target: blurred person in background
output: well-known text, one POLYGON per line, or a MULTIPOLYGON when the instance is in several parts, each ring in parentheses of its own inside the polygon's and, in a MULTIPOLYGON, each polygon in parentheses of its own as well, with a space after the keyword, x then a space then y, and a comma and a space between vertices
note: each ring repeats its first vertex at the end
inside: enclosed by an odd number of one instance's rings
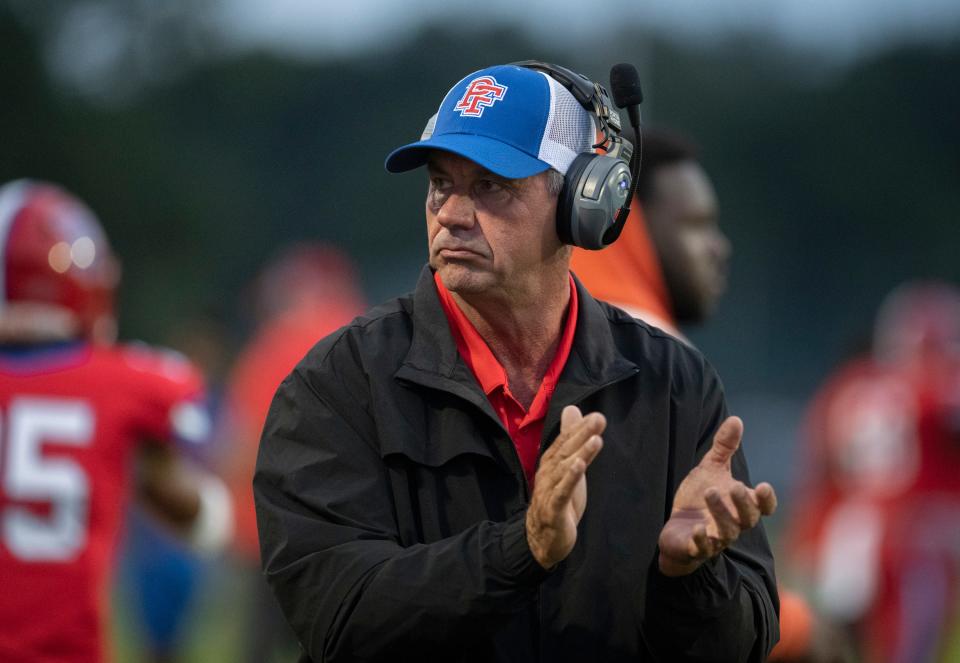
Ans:
MULTIPOLYGON (((574 249, 571 269, 593 293, 631 314, 684 340, 680 326, 701 324, 710 318, 726 288, 728 266, 732 251, 730 241, 719 226, 719 207, 713 184, 699 160, 699 151, 690 139, 670 130, 645 128, 642 133, 642 161, 636 195, 630 217, 618 241, 601 252, 574 249)), ((817 663, 839 663, 850 660, 849 648, 834 627, 815 615, 802 597, 781 587, 781 638, 769 660, 817 663)))
MULTIPOLYGON (((196 549, 136 501, 129 510, 121 558, 121 574, 119 580, 122 602, 136 609, 130 613, 138 618, 127 623, 140 635, 137 651, 142 652, 136 659, 156 663, 170 663, 182 658, 192 636, 198 632, 198 610, 203 610, 203 596, 212 585, 211 556, 196 549)), ((171 326, 172 332, 164 344, 181 353, 199 369, 206 379, 205 402, 212 419, 216 421, 225 369, 231 356, 231 345, 217 315, 205 314, 197 317, 179 320, 171 326)), ((180 444, 180 450, 203 467, 210 467, 215 457, 215 444, 180 444)))
POLYGON ((795 570, 812 583, 821 608, 856 632, 863 656, 870 663, 927 663, 956 660, 957 651, 947 652, 951 629, 956 627, 960 577, 960 303, 960 290, 950 284, 918 281, 900 286, 884 301, 876 320, 873 352, 845 362, 826 381, 812 401, 805 428, 800 497, 793 511, 787 549, 795 570))
POLYGON ((699 162, 697 149, 688 138, 664 129, 645 129, 642 133, 642 159, 635 202, 620 238, 603 252, 574 249, 571 268, 598 297, 675 336, 683 338, 678 325, 701 323, 711 316, 726 287, 728 265, 731 254, 730 242, 718 225, 718 205, 713 185, 699 162))
POLYGON ((209 432, 209 420, 202 406, 203 384, 200 373, 180 356, 141 345, 117 344, 113 299, 121 271, 98 220, 82 202, 54 185, 19 179, 0 188, 0 277, 0 579, 0 659, 6 663, 99 663, 109 659, 108 621, 109 585, 125 506, 133 493, 155 514, 201 549, 214 550, 226 543, 232 529, 231 504, 223 483, 186 462, 173 442, 200 443, 209 432))
POLYGON ((252 663, 265 663, 296 651, 296 639, 262 576, 252 488, 252 480, 260 437, 272 398, 281 382, 319 339, 348 323, 363 311, 366 305, 354 267, 347 255, 330 245, 305 242, 288 247, 267 264, 252 285, 250 297, 256 323, 253 338, 240 353, 228 378, 217 436, 222 457, 221 468, 231 488, 237 524, 234 546, 235 557, 251 589, 240 659, 252 663))

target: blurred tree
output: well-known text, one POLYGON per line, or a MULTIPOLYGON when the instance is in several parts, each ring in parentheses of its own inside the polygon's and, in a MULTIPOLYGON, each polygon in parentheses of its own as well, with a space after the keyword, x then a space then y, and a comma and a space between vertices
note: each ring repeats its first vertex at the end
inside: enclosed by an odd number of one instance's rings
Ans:
POLYGON ((212 22, 213 0, 88 0, 67 2, 52 0, 5 0, 14 15, 38 35, 43 57, 51 75, 60 85, 97 103, 120 103, 148 86, 168 81, 177 74, 225 49, 212 22))

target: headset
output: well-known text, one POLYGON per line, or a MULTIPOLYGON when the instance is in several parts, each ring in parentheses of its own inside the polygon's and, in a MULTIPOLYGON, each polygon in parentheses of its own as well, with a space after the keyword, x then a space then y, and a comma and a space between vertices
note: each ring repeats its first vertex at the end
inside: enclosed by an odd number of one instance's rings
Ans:
POLYGON ((613 243, 621 233, 629 213, 629 206, 636 189, 642 152, 638 105, 643 101, 636 70, 632 65, 618 64, 611 71, 611 86, 617 106, 626 109, 641 148, 635 151, 632 143, 623 137, 620 116, 615 109, 605 88, 582 75, 560 66, 534 60, 525 60, 512 65, 535 70, 550 76, 568 90, 581 105, 594 116, 602 138, 592 146, 594 150, 602 149, 604 153, 590 152, 578 154, 568 169, 558 201, 557 230, 560 239, 565 243, 591 250, 601 249, 613 243))

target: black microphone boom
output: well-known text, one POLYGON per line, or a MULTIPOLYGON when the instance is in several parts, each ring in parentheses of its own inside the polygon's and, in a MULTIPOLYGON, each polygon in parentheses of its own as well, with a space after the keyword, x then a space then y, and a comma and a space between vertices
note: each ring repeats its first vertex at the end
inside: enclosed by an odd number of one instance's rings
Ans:
POLYGON ((621 63, 611 67, 610 76, 611 91, 615 105, 619 108, 627 110, 631 126, 635 128, 639 125, 639 113, 638 106, 643 102, 643 95, 637 70, 633 65, 626 63, 621 63))
POLYGON ((627 110, 629 120, 637 141, 630 162, 631 186, 624 205, 619 210, 613 224, 603 236, 604 245, 609 245, 619 237, 629 216, 631 201, 636 193, 642 156, 642 136, 640 132, 640 122, 639 105, 644 101, 637 70, 632 64, 621 63, 611 67, 610 78, 610 87, 615 105, 619 108, 627 110))

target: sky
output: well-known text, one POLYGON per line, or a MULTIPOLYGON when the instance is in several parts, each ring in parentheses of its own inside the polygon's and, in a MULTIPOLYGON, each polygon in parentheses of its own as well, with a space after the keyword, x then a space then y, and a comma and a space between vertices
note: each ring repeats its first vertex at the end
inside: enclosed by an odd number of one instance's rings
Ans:
POLYGON ((720 38, 745 28, 754 29, 796 46, 832 51, 842 56, 854 55, 906 39, 939 39, 960 37, 960 3, 956 0, 591 0, 486 0, 467 2, 448 0, 270 0, 216 0, 217 21, 242 45, 260 45, 303 56, 350 52, 401 39, 425 23, 449 20, 478 26, 507 23, 525 27, 536 37, 555 39, 558 35, 573 41, 602 38, 604 31, 631 25, 651 26, 670 34, 700 38, 720 38), (605 12, 606 20, 596 18, 605 12))
MULTIPOLYGON (((170 48, 161 29, 150 38, 151 28, 177 16, 172 7, 188 12, 217 33, 217 48, 239 51, 264 48, 304 59, 351 55, 360 51, 395 46, 419 33, 426 24, 456 25, 462 33, 497 26, 525 29, 532 38, 553 47, 559 38, 572 49, 598 47, 605 34, 619 35, 634 28, 673 39, 694 39, 704 44, 739 36, 746 30, 777 40, 791 48, 814 53, 819 65, 831 62, 842 65, 904 41, 960 40, 960 0, 470 0, 205 0, 194 7, 186 0, 166 6, 163 0, 145 0, 127 5, 92 0, 71 5, 48 47, 48 63, 58 81, 96 100, 122 100, 158 71, 162 78, 170 48)), ((34 0, 14 0, 25 15, 34 0)))

